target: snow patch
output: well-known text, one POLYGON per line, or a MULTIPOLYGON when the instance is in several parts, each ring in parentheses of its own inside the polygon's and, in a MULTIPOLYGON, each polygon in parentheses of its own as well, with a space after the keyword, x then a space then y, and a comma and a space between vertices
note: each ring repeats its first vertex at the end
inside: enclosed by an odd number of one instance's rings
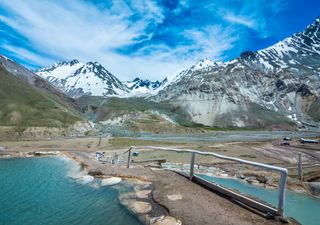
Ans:
POLYGON ((286 116, 288 117, 288 118, 294 121, 297 121, 297 117, 295 113, 291 115, 286 116))

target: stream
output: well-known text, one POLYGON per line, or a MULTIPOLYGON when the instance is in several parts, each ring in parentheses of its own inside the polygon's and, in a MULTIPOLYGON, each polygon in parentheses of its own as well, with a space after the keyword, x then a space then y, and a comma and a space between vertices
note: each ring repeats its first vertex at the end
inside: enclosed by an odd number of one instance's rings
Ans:
MULTIPOLYGON (((286 190, 285 203, 285 216, 294 218, 299 222, 304 225, 318 225, 320 221, 320 199, 311 196, 305 193, 299 193, 288 190, 286 190)), ((270 204, 275 207, 277 206, 278 196, 278 189, 269 189, 259 186, 250 184, 245 181, 240 180, 232 178, 224 178, 216 177, 205 175, 197 175, 206 180, 220 185, 227 188, 236 190, 248 196, 251 196, 262 200, 270 204)))

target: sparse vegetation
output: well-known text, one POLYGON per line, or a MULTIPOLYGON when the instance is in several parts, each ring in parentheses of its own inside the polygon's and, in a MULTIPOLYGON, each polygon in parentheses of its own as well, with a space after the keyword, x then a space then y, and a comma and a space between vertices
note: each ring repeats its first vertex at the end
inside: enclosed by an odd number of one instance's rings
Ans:
POLYGON ((131 146, 148 146, 153 145, 157 146, 172 145, 176 145, 176 143, 168 141, 164 141, 146 140, 137 139, 123 138, 113 138, 109 140, 109 144, 114 148, 128 148, 131 146))
MULTIPOLYGON (((143 98, 118 98, 114 97, 110 98, 106 98, 93 96, 84 96, 76 100, 88 117, 97 121, 102 121, 124 115, 143 112, 145 114, 144 118, 139 118, 142 116, 136 116, 134 120, 131 120, 126 124, 135 131, 139 132, 140 131, 160 133, 167 130, 168 132, 174 130, 178 133, 183 133, 186 131, 193 133, 197 130, 197 132, 218 131, 236 131, 259 130, 265 129, 272 124, 282 125, 288 127, 294 124, 282 116, 270 110, 262 111, 266 109, 258 108, 256 105, 251 107, 253 111, 249 116, 249 120, 254 120, 256 119, 261 122, 254 126, 239 127, 231 126, 216 126, 212 127, 192 122, 190 117, 182 108, 169 103, 164 102, 160 103, 147 100, 143 98), (163 118, 151 113, 152 111, 156 111, 165 115, 177 123, 175 127, 167 121, 166 125, 163 118), (266 122, 262 119, 258 119, 263 116, 267 118, 266 122), (86 111, 85 109, 95 109, 86 111)), ((229 124, 229 116, 225 115, 221 120, 221 124, 229 124)), ((251 123, 255 124, 255 120, 251 123)))
POLYGON ((23 80, 16 77, 7 72, 1 65, 0 68, 0 126, 14 126, 17 131, 22 131, 27 127, 37 126, 38 127, 66 127, 82 119, 79 116, 75 115, 48 96, 50 94, 41 91, 30 85, 23 80))
POLYGON ((319 121, 320 121, 320 99, 317 99, 313 102, 312 103, 309 109, 308 113, 314 120, 319 121))

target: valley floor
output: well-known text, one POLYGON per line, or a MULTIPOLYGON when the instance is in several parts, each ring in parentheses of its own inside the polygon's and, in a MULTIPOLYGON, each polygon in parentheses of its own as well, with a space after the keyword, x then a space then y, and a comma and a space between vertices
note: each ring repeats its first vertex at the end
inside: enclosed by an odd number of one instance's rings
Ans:
MULTIPOLYGON (((125 164, 121 165, 111 165, 94 159, 94 152, 105 152, 105 156, 112 156, 113 152, 121 153, 127 151, 129 146, 140 145, 167 146, 167 147, 195 149, 203 151, 209 151, 225 155, 291 168, 296 167, 298 152, 303 152, 302 159, 305 164, 320 163, 320 145, 311 145, 301 144, 296 140, 291 141, 290 146, 281 146, 282 140, 278 139, 259 141, 237 142, 192 142, 188 141, 182 142, 163 140, 141 140, 130 138, 102 138, 100 145, 98 137, 86 137, 84 138, 60 138, 26 141, 0 142, 0 157, 20 157, 33 156, 36 151, 45 152, 52 151, 52 155, 57 151, 78 161, 90 172, 99 172, 105 176, 119 176, 125 178, 135 178, 152 183, 152 200, 166 209, 169 215, 178 219, 185 225, 200 224, 278 224, 280 221, 268 220, 244 208, 189 181, 173 172, 160 169, 150 163, 133 163, 133 167, 129 169, 125 168, 125 164)), ((242 177, 256 177, 259 185, 270 187, 276 186, 278 180, 277 176, 245 166, 207 157, 197 157, 196 163, 201 167, 214 167, 219 168, 220 172, 214 175, 223 175, 242 177)), ((173 153, 146 150, 139 152, 139 156, 131 158, 136 161, 150 159, 166 159, 169 163, 184 164, 190 163, 190 156, 182 153, 173 153)), ((294 169, 289 170, 288 188, 298 191, 310 192, 307 182, 301 183, 296 178, 298 172, 294 169)), ((305 179, 312 178, 314 182, 320 180, 314 174, 320 175, 320 167, 315 167, 305 170, 305 179)))

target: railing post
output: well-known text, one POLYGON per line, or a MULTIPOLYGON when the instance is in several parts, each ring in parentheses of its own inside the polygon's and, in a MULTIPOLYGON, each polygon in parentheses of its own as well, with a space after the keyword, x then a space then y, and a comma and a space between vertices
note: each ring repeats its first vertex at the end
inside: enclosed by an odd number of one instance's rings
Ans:
POLYGON ((101 141, 102 137, 100 135, 99 140, 98 146, 102 145, 101 144, 101 141))
POLYGON ((189 178, 191 181, 194 175, 194 166, 196 153, 193 152, 191 155, 190 171, 190 178, 189 178))
POLYGON ((301 182, 303 179, 302 164, 301 156, 301 152, 299 152, 298 157, 298 178, 301 182))
POLYGON ((284 215, 284 211, 285 197, 286 184, 288 172, 286 170, 285 172, 281 172, 279 184, 279 188, 278 205, 278 212, 281 217, 285 216, 284 215))
POLYGON ((98 146, 102 145, 101 144, 102 137, 102 133, 99 133, 98 138, 99 136, 99 141, 98 146))
POLYGON ((130 166, 131 154, 132 146, 128 151, 128 155, 127 168, 131 167, 130 166))

